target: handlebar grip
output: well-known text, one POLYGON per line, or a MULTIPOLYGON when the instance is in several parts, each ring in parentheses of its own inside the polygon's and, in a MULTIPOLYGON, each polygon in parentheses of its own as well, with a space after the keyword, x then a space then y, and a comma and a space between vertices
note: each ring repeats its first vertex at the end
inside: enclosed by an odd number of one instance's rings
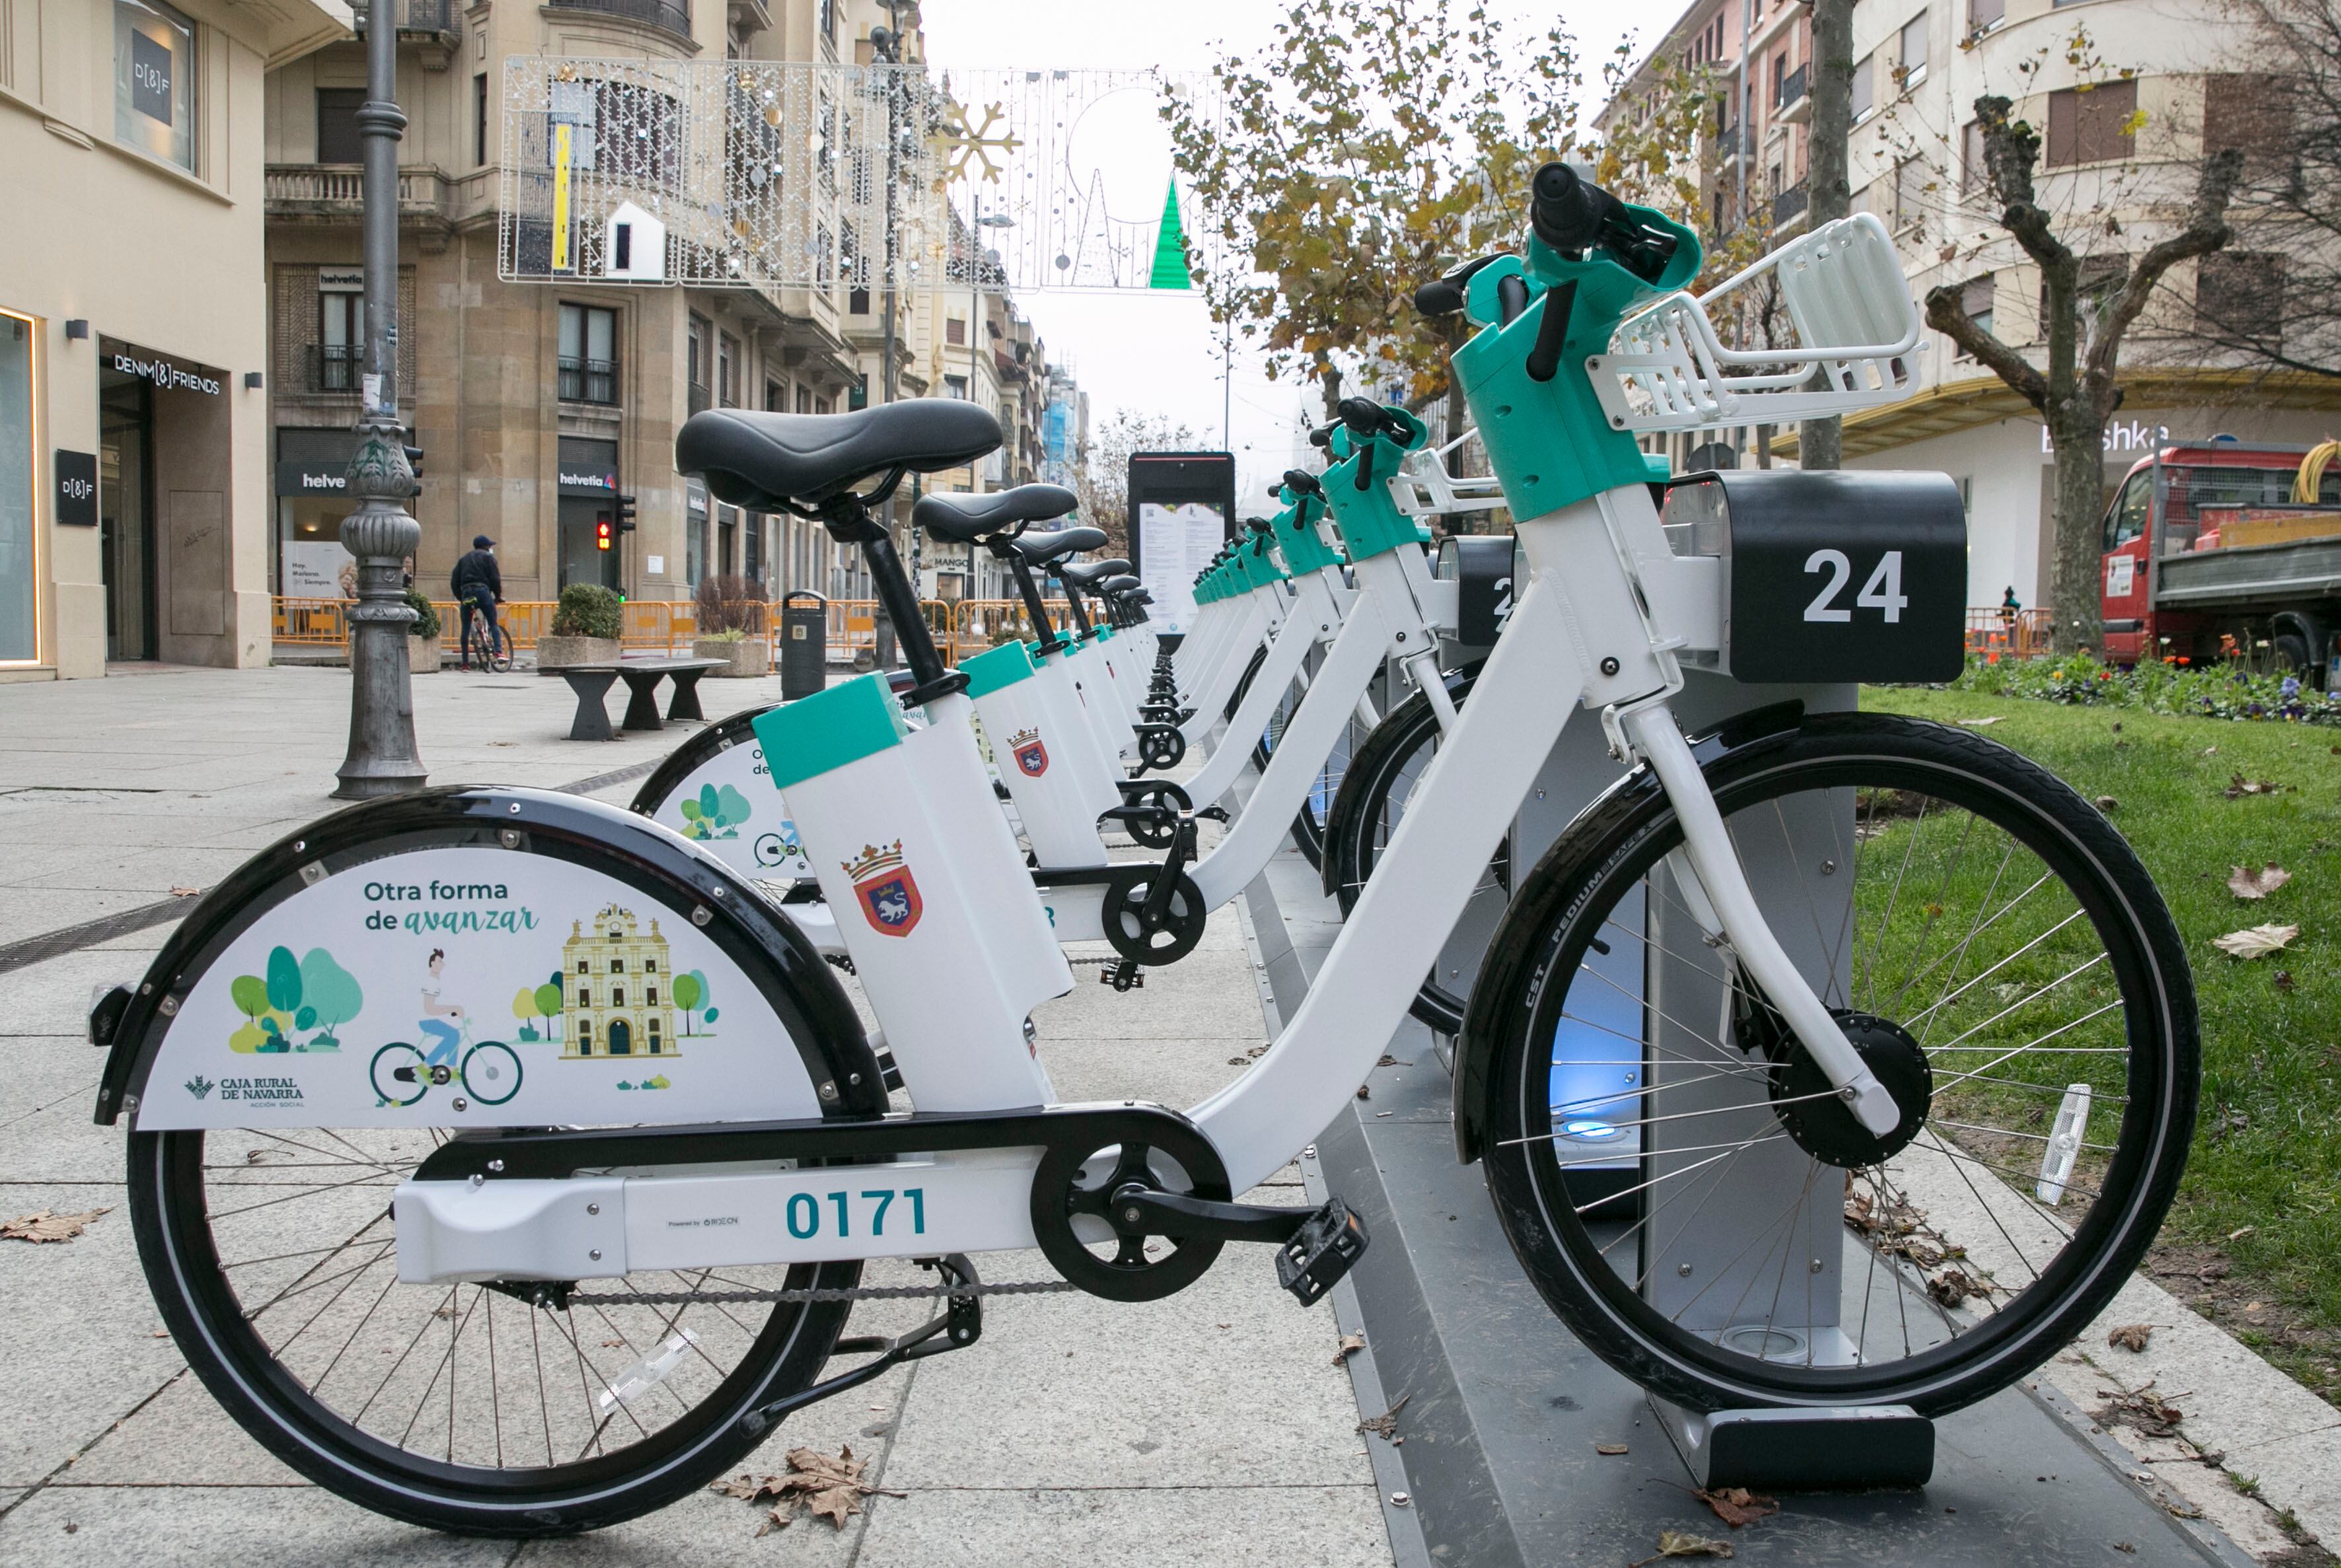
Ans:
POLYGON ((1554 250, 1571 254, 1583 251, 1596 242, 1614 198, 1581 178, 1570 165, 1556 161, 1540 166, 1532 182, 1531 226, 1537 237, 1554 250))
POLYGON ((1321 494, 1321 484, 1317 477, 1301 469, 1288 470, 1283 478, 1284 486, 1292 490, 1296 494, 1305 496, 1321 494))
POLYGON ((1414 292, 1412 302, 1418 313, 1428 317, 1444 316, 1460 312, 1466 306, 1463 290, 1444 278, 1422 285, 1414 292))
POLYGON ((1308 437, 1310 444, 1320 449, 1329 448, 1331 435, 1339 422, 1337 421, 1322 426, 1310 429, 1308 437))
POLYGON ((1382 426, 1382 410, 1380 405, 1369 399, 1350 397, 1342 399, 1337 405, 1337 412, 1342 424, 1359 437, 1370 438, 1380 433, 1382 426))

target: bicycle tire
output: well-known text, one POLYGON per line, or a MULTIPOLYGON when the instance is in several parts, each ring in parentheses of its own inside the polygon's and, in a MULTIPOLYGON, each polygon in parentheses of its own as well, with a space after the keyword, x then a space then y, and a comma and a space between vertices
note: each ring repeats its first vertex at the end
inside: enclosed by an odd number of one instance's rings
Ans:
POLYGON ((1791 1044, 1776 1054, 1738 979, 1719 974, 1668 993, 1683 1017, 1716 1018, 1715 1034, 1636 1008, 1645 1041, 1638 1087, 1573 1099, 1560 1074, 1579 1064, 1562 1035, 1631 1059, 1632 1037, 1570 1008, 1610 987, 1659 954, 1678 983, 1700 961, 1695 942, 1669 950, 1664 934, 1696 922, 1660 868, 1681 834, 1670 804, 1643 770, 1579 820, 1528 876, 1490 951, 1472 1007, 1458 1093, 1475 1101, 1487 1181, 1513 1250, 1547 1303, 1598 1356, 1654 1393, 1691 1408, 1905 1403, 1931 1417, 1964 1407, 2023 1377, 2061 1349, 2111 1301, 2152 1242, 2183 1171, 2199 1091, 2198 1022, 2183 944, 2153 881, 2122 837, 2062 780, 2005 748, 1962 730, 1891 716, 1828 714, 1710 762, 1707 774, 1742 855, 1771 868, 1757 891, 1776 899, 1775 934, 1802 942, 1791 885, 1816 895, 1849 852, 1849 874, 1822 895, 1844 907, 1836 937, 1818 896, 1811 930, 1845 1027, 1874 1018, 1884 984, 1909 1050, 1928 1057, 1923 1124, 1885 1158, 1820 1157, 1782 1110, 1784 1076, 1808 1059, 1791 1044), (1709 1195, 1669 1223, 1672 1239, 1690 1233, 1716 1191, 1747 1192, 1750 1173, 1804 1153, 1808 1168, 1791 1207, 1700 1278, 1653 1221, 1703 1183, 1709 1195), (1761 1241, 1802 1262, 1807 1245, 1840 1343, 1822 1353, 1824 1329, 1776 1326, 1784 1284, 1774 1282, 1767 1323, 1741 1304, 1770 1260, 1741 1261, 1761 1241), (2079 1163, 2053 1186, 2029 1165, 2074 1103, 2075 1077, 2094 1088, 2078 1111, 2079 1163), (1680 1082, 1691 1096, 1762 1095, 1673 1132, 1655 1084, 1680 1082), (1623 1124, 1641 1144, 1605 1183, 1581 1150, 1623 1124), (1692 1071, 1756 1074, 1757 1085, 1691 1091, 1692 1071), (1697 1293, 1747 1273, 1740 1301, 1698 1308, 1697 1293), (1760 1140, 1768 1108, 1789 1141, 1743 1166, 1760 1140), (2116 999, 2051 1028, 2056 1006, 2082 1007, 2111 984, 2116 999), (1979 824, 2007 842, 1987 884, 1992 836, 1968 865, 1979 824), (1955 933, 1973 902, 1972 924, 1928 964, 1938 925, 1955 933), (1755 1128, 1738 1143, 1680 1144, 1738 1126, 1755 1128), (1693 1163, 1650 1142, 1726 1151, 1693 1163), (1651 1038, 1672 1039, 1685 1067, 1649 1052, 1651 1038), (1903 1005, 1920 984, 1940 994, 1917 1014, 1903 1005), (2066 1229, 2062 1204, 2078 1194, 2087 1209, 2066 1229), (1900 902, 1912 863, 1921 867, 1912 904, 1900 902), (2035 1041, 2004 1049, 2004 1034, 2037 1029, 2035 1041), (1827 1293, 1833 1236, 1838 1295, 1827 1293))

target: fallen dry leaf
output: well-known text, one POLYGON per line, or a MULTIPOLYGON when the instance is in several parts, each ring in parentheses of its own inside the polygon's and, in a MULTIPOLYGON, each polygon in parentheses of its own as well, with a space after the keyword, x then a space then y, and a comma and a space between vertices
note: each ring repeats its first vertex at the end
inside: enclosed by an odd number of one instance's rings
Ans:
POLYGON ((195 897, 200 895, 200 889, 190 886, 174 885, 169 889, 171 896, 184 898, 195 897))
POLYGON ((2283 786, 2271 780, 2251 780, 2239 772, 2231 775, 2231 782, 2223 793, 2226 798, 2233 799, 2244 796, 2278 793, 2283 786))
POLYGON ((1628 1568, 1643 1568, 1644 1564, 1668 1558, 1710 1557, 1717 1558, 1734 1557, 1734 1548, 1727 1542, 1707 1538, 1685 1533, 1668 1530, 1660 1532, 1658 1542, 1659 1551, 1656 1555, 1629 1564, 1628 1568))
POLYGON ((1381 1415, 1360 1422, 1354 1430, 1360 1433, 1370 1433, 1380 1435, 1387 1440, 1394 1438, 1397 1416, 1410 1399, 1410 1394, 1401 1397, 1381 1415))
POLYGON ((1356 1098, 1360 1100, 1369 1100, 1370 1096, 1370 1086, 1360 1084, 1356 1093, 1356 1098))
POLYGON ((1698 1490, 1693 1495, 1708 1504, 1717 1516, 1732 1528, 1737 1529, 1778 1513, 1780 1509, 1777 1500, 1769 1496, 1754 1493, 1744 1487, 1722 1487, 1698 1490))
POLYGON ((2003 721, 2005 715, 1993 715, 1984 717, 1957 721, 1959 724, 1965 727, 1973 727, 1977 728, 1987 727, 2003 721))
POLYGON ((879 1494, 903 1498, 908 1493, 878 1488, 861 1479, 868 1461, 855 1459, 847 1445, 835 1457, 810 1448, 791 1449, 786 1455, 789 1471, 784 1474, 756 1477, 744 1473, 730 1481, 713 1483, 709 1490, 752 1503, 778 1499, 757 1534, 790 1525, 797 1504, 801 1502, 808 1513, 827 1518, 841 1532, 847 1518, 861 1512, 860 1497, 879 1494))
POLYGON ((2214 939, 2214 946, 2240 960, 2254 960, 2284 949, 2299 935, 2300 927, 2289 924, 2265 924, 2249 929, 2230 933, 2214 939))
POLYGON ((2109 1331, 2107 1337, 2108 1346, 2125 1349, 2133 1353, 2142 1353, 2147 1349, 2155 1325, 2145 1323, 2134 1323, 2117 1326, 2109 1331))
POLYGON ((2226 1233, 2226 1239, 2232 1242, 2254 1233, 2256 1229, 2256 1225, 2246 1225, 2226 1233))
POLYGON ((1956 1308, 1971 1296, 1984 1296, 1994 1293, 1997 1288, 1992 1283, 1957 1268, 1948 1268, 1928 1280, 1928 1293, 1946 1307, 1956 1308))
POLYGON ((1595 1445, 1597 1453, 1605 1456, 1618 1456, 1627 1454, 1629 1451, 1629 1445, 1621 1443, 1599 1443, 1595 1445))
POLYGON ((2283 992, 2289 993, 2296 989, 2296 983, 2290 971, 2279 970, 2274 973, 2273 982, 2276 989, 2283 992))
POLYGON ((106 1207, 75 1213, 60 1214, 45 1210, 0 1223, 0 1237, 35 1243, 62 1243, 76 1238, 92 1223, 109 1211, 106 1207))
POLYGON ((2111 813, 2118 809, 2118 802, 2117 797, 2108 794, 2097 796, 2094 803, 2102 813, 2111 813))
POLYGON ((1344 1364, 1350 1356, 1364 1349, 1366 1345, 1365 1336, 1361 1333, 1342 1335, 1331 1363, 1338 1367, 1344 1364))
POLYGON ((2234 866, 2226 885, 2240 900, 2260 900, 2285 885, 2293 875, 2272 861, 2257 870, 2240 865, 2234 866))

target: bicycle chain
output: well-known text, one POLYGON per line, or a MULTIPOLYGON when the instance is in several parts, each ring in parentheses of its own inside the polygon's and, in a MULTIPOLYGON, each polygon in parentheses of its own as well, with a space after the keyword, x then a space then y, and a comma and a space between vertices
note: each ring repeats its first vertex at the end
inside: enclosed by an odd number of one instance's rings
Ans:
POLYGON ((769 1291, 573 1293, 570 1299, 574 1303, 658 1305, 787 1303, 869 1300, 937 1299, 966 1295, 1054 1293, 1076 1291, 1079 1287, 1064 1280, 992 1283, 979 1282, 962 1286, 876 1286, 784 1289, 769 1291))

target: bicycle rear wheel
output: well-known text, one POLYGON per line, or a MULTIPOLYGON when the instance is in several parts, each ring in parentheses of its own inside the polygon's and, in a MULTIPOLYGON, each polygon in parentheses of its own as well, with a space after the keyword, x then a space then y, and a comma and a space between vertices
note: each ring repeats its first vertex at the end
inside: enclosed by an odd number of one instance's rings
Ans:
POLYGON ((492 643, 485 655, 490 668, 493 673, 509 673, 513 665, 513 649, 511 638, 500 624, 492 629, 492 643))
POLYGON ((2197 1019, 2185 954, 2165 905, 2137 856, 2100 814, 2047 772, 1968 732, 1891 717, 1837 714, 1730 754, 1708 767, 1709 783, 1771 926, 1908 1114, 1886 1139, 1865 1134, 1698 915, 1679 872, 1679 821, 1646 777, 1609 798, 1562 838, 1527 880, 1482 971, 1465 1044, 1488 1181, 1513 1248, 1548 1302, 1604 1360, 1659 1394, 1691 1407, 1905 1403, 1931 1416, 1971 1403, 2039 1366, 2104 1308, 2151 1243, 2184 1167, 2198 1090, 2197 1019))

